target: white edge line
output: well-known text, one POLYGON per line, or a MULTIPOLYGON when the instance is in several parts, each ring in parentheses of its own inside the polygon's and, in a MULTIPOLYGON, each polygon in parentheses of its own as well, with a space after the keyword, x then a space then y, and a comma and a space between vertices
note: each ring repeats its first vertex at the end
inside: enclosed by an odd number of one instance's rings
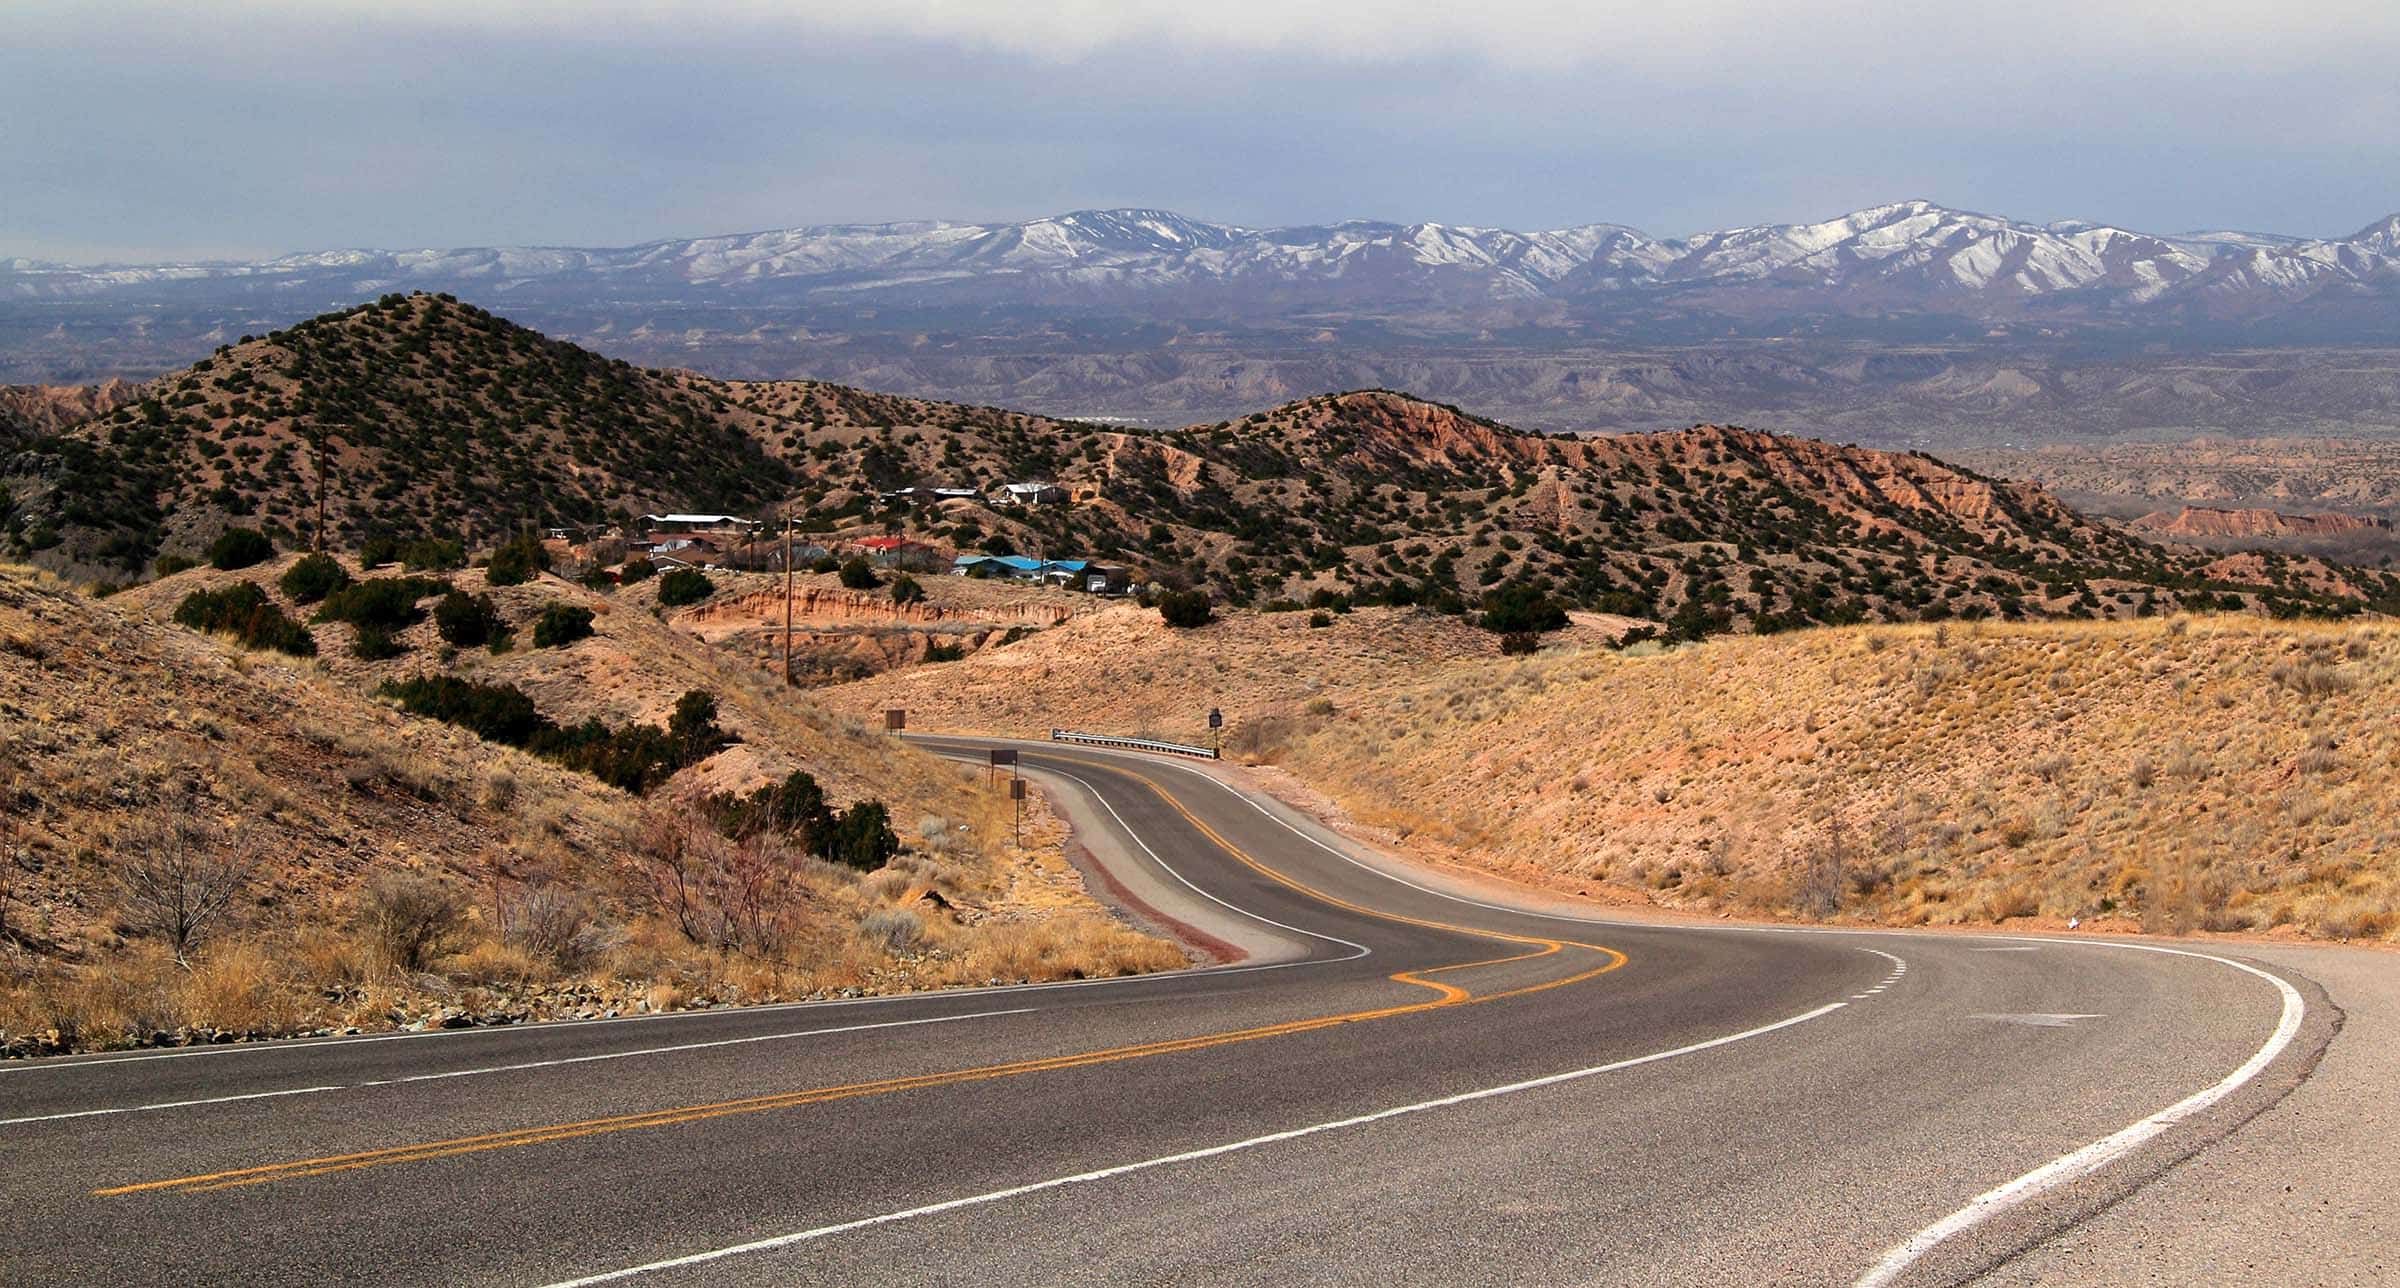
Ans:
MULTIPOLYGON (((1353 941, 1302 929, 1236 906, 1202 889, 1164 861, 1122 817, 1091 783, 1071 772, 1053 769, 1039 772, 1053 773, 1081 785, 1156 865, 1179 883, 1205 899, 1239 915, 1272 927, 1310 938, 1343 945, 1355 951, 1345 957, 1331 960, 1348 961, 1371 955, 1372 949, 1353 941)), ((1278 966, 1309 964, 1304 962, 1274 963, 1278 966)))
MULTIPOLYGON (((2010 936, 2021 943, 2110 948, 2184 956, 2221 964, 2264 979, 2280 990, 2283 1008, 2276 1028, 2262 1047, 2224 1079, 2142 1120, 1977 1197, 1966 1206, 1895 1247, 1854 1284, 1853 1288, 1885 1288, 1924 1254, 1955 1235, 2044 1192, 2105 1167, 2181 1121, 2206 1110, 2254 1078, 2290 1045, 2305 1015, 2305 1003, 2291 985, 2274 974, 2222 956, 2168 947, 2114 941, 2010 936)), ((1222 778, 1194 765, 1148 757, 1144 762, 1171 765, 1218 787, 1311 844, 1361 869, 1428 894, 1462 904, 1550 920, 1620 926, 1628 924, 1611 919, 1541 912, 1509 907, 1435 889, 1349 855, 1289 822, 1222 778)), ((1794 927, 1697 927, 1689 929, 1739 932, 1853 934, 1891 933, 1865 929, 1794 927)))
MULTIPOLYGON (((2280 977, 2242 962, 2210 954, 2158 946, 2090 941, 2101 946, 2190 957, 2225 965, 2263 979, 2274 985, 2282 997, 2282 1015, 2272 1035, 2249 1059, 2222 1080, 2139 1121, 1975 1197, 1968 1204, 1897 1245, 1854 1283, 1854 1288, 1881 1288, 1894 1283, 1924 1256, 1956 1235, 2060 1186, 2089 1175, 2117 1161, 2178 1123, 2208 1109, 2256 1077, 2291 1044, 2302 1022, 2306 1006, 2298 991, 2280 977)), ((2087 941, 2043 939, 2034 942, 2083 946, 2087 941)))
POLYGON ((391 1078, 161 1103, 93 1109, 2 1119, 0 1127, 62 1120, 164 1110, 306 1094, 442 1080, 502 1072, 508 1072, 774 1041, 1034 1013, 1037 1008, 1015 1009, 862 1024, 788 1032, 481 1067, 391 1078))
POLYGON ((1758 1027, 1688 1045, 1580 1069, 1389 1108, 1360 1115, 954 1199, 554 1283, 546 1288, 579 1288, 791 1246, 849 1232, 975 1206, 987 1205, 1033 1193, 1219 1156, 1390 1119, 1571 1082, 1688 1055, 1776 1032, 1840 1010, 1848 1003, 1835 1002, 1758 1027))

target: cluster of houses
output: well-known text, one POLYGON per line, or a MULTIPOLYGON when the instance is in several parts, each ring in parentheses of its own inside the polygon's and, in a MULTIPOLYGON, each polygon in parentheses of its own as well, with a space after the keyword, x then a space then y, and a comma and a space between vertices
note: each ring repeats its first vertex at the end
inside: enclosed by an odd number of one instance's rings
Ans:
POLYGON ((1002 483, 987 496, 973 487, 913 486, 882 492, 881 497, 888 502, 904 504, 933 504, 963 500, 983 500, 996 507, 1029 507, 1059 504, 1086 504, 1101 499, 1100 484, 1091 480, 1062 485, 1043 481, 1002 483))
POLYGON ((1096 594, 1126 594, 1131 589, 1131 570, 1124 566, 1084 560, 1043 559, 1014 555, 960 555, 952 563, 952 573, 958 576, 999 578, 1056 585, 1083 590, 1096 594))
MULTIPOLYGON (((786 551, 782 538, 759 521, 732 515, 673 513, 641 516, 641 536, 626 541, 627 556, 646 557, 662 570, 676 567, 780 570, 786 551)), ((947 565, 956 576, 996 578, 1066 587, 1096 594, 1126 594, 1132 586, 1131 568, 1081 559, 1046 559, 1014 555, 961 554, 947 565)), ((941 552, 932 545, 903 536, 879 535, 832 542, 797 542, 789 548, 792 565, 802 568, 828 558, 862 558, 880 567, 930 572, 943 568, 941 552)), ((1049 484, 1006 485, 1048 490, 1011 504, 1045 504, 1067 499, 1070 494, 1049 484)), ((977 495, 970 489, 906 489, 886 496, 950 494, 977 495)))

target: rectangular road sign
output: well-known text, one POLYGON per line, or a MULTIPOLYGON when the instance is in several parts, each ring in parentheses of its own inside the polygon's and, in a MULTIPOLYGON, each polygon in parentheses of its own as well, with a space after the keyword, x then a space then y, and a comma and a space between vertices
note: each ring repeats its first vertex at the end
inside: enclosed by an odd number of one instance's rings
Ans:
POLYGON ((1025 780, 1018 778, 1011 778, 1011 795, 1013 800, 1021 800, 1025 798, 1025 780))
POLYGON ((991 767, 1013 766, 1018 763, 1018 752, 1014 749, 991 749, 989 753, 991 767))
POLYGON ((885 716, 885 726, 888 731, 904 731, 906 719, 904 709, 886 709, 885 716))

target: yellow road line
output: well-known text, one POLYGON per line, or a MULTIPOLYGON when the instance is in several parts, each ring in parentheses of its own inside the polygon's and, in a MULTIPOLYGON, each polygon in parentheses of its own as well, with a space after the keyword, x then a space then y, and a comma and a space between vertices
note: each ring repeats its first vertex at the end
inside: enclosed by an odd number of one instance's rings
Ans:
POLYGON ((1257 861, 1197 818, 1145 776, 1111 766, 1091 765, 1142 782, 1228 855, 1272 880, 1327 904, 1375 918, 1533 946, 1524 953, 1394 973, 1391 980, 1435 991, 1437 997, 1427 1001, 1046 1058, 782 1093, 334 1155, 95 1189, 93 1196, 110 1197, 153 1192, 204 1192, 626 1131, 648 1129, 827 1102, 1104 1064, 1314 1031, 1342 1025, 1515 997, 1588 980, 1625 964, 1625 954, 1604 946, 1466 927, 1367 908, 1317 890, 1257 861), (1461 987, 1424 976, 1524 961, 1560 953, 1571 947, 1598 952, 1608 959, 1604 965, 1559 979, 1478 996, 1461 987))

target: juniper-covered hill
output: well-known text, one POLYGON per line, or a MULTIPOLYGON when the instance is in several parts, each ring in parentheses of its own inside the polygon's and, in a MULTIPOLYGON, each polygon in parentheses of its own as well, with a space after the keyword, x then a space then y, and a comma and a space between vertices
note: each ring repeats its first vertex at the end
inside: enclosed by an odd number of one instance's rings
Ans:
POLYGON ((1226 422, 1155 434, 799 381, 744 383, 632 367, 547 338, 444 296, 385 299, 228 347, 127 404, 20 448, 0 470, 0 546, 96 579, 132 576, 161 553, 195 554, 228 525, 260 526, 290 543, 313 540, 321 489, 329 542, 347 547, 374 533, 494 538, 528 525, 598 523, 666 509, 765 515, 788 506, 812 532, 913 534, 943 548, 1124 561, 1150 580, 1201 585, 1232 603, 1373 598, 1459 609, 1502 584, 1533 583, 1569 605, 1659 620, 1686 634, 1860 620, 2125 615, 2183 607, 2335 614, 2400 604, 2400 578, 2276 555, 2209 554, 2144 540, 2076 513, 2037 487, 1993 479, 1933 459, 1722 426, 1608 438, 1545 437, 1386 390, 1318 396, 1226 422), (999 483, 1036 480, 1088 486, 1098 497, 1028 509, 994 504, 999 483), (979 489, 982 498, 894 505, 882 494, 911 484, 979 489))

